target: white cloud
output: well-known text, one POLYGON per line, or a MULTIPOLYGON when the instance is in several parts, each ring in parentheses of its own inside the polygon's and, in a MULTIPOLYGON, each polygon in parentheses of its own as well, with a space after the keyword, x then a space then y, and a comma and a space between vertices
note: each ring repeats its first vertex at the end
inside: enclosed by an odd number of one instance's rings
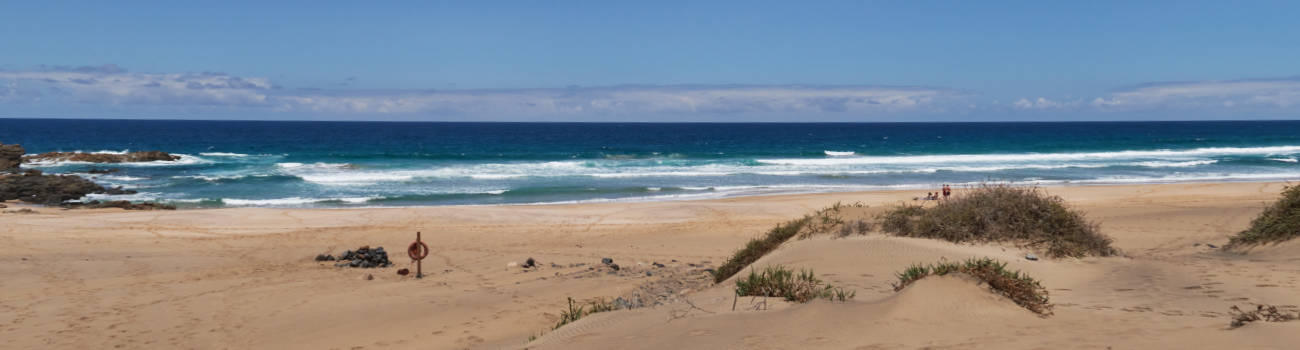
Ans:
POLYGON ((1147 84, 1094 99, 1091 106, 1107 109, 1142 108, 1234 108, 1247 107, 1267 109, 1289 109, 1300 105, 1300 78, 1283 78, 1277 79, 1161 83, 1147 84))
POLYGON ((1057 108, 1074 107, 1079 105, 1082 102, 1078 100, 1068 101, 1055 101, 1047 99, 1043 97, 1039 97, 1035 100, 1031 100, 1024 98, 1022 98, 1012 103, 1012 106, 1017 109, 1027 110, 1030 109, 1050 109, 1057 108))
POLYGON ((225 107, 286 112, 356 114, 482 115, 490 116, 571 115, 587 114, 618 115, 669 114, 678 115, 711 114, 834 113, 862 113, 912 111, 934 104, 937 99, 960 95, 952 90, 939 88, 876 86, 738 85, 636 85, 542 89, 357 91, 353 90, 279 90, 266 78, 246 78, 214 73, 188 74, 130 73, 116 66, 107 65, 95 67, 40 69, 20 71, 0 71, 0 102, 72 102, 95 105, 128 106, 132 105, 225 107))

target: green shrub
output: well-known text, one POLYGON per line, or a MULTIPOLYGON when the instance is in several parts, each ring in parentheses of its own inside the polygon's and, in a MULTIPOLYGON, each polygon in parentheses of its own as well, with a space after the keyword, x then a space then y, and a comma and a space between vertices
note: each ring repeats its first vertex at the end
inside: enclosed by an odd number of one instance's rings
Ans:
POLYGON ((1041 315, 1052 315, 1052 305, 1049 300, 1048 291, 1040 283, 1029 276, 1016 271, 1010 271, 1005 268, 1007 264, 988 258, 981 259, 969 259, 962 263, 950 262, 942 262, 930 265, 913 265, 896 274, 899 280, 894 286, 895 291, 900 291, 915 282, 929 276, 940 276, 957 273, 966 274, 988 285, 991 290, 1008 298, 1024 308, 1041 315))
POLYGON ((803 303, 819 298, 830 300, 846 301, 855 297, 856 291, 848 291, 825 284, 817 278, 812 270, 800 270, 798 274, 780 265, 766 267, 762 272, 751 271, 749 275, 736 281, 736 294, 742 296, 781 297, 788 301, 803 303))
POLYGON ((905 205, 878 216, 883 231, 900 236, 943 239, 954 242, 1012 242, 1045 251, 1046 255, 1053 257, 1109 256, 1118 254, 1118 250, 1112 247, 1110 238, 1098 232, 1097 225, 1086 220, 1083 215, 1067 208, 1063 199, 1045 194, 1035 187, 1018 187, 996 184, 985 184, 937 204, 931 208, 913 205, 905 205))
POLYGON ((1283 191, 1280 199, 1268 207, 1253 220, 1249 228, 1239 233, 1231 238, 1228 247, 1235 247, 1280 242, 1300 237, 1300 186, 1287 186, 1283 191))

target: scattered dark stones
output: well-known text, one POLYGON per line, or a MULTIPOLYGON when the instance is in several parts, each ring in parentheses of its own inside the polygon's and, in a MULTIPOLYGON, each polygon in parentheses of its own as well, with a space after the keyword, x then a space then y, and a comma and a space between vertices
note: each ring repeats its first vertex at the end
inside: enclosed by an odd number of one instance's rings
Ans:
POLYGON ((398 269, 396 273, 401 276, 405 276, 409 274, 410 272, 410 270, 406 268, 398 269))
MULTIPOLYGON (((339 261, 335 266, 340 267, 367 268, 388 267, 392 265, 385 250, 381 247, 377 247, 372 249, 368 246, 363 246, 355 250, 348 250, 341 254, 336 258, 330 257, 339 261)), ((330 261, 328 260, 318 260, 322 257, 318 256, 316 261, 330 261)))
POLYGON ((657 268, 664 268, 666 265, 656 262, 652 262, 652 265, 657 268))
POLYGON ((21 157, 24 162, 54 162, 71 161, 97 163, 114 163, 137 162, 164 161, 173 161, 180 160, 182 157, 159 151, 143 151, 139 152, 132 152, 120 154, 100 153, 62 152, 48 152, 35 155, 21 157))
POLYGON ((609 267, 614 271, 619 271, 620 269, 619 265, 611 263, 612 264, 608 264, 608 268, 609 267))
POLYGON ((613 264, 613 260, 610 258, 602 258, 601 260, 602 264, 606 265, 610 265, 613 264))
POLYGON ((522 265, 522 267, 527 268, 537 267, 536 261, 531 257, 529 257, 522 265))
POLYGON ((334 261, 335 259, 332 255, 326 254, 320 254, 315 257, 315 261, 334 261))
POLYGON ((1206 246, 1210 247, 1209 248, 1215 249, 1219 248, 1217 246, 1213 244, 1208 244, 1207 242, 1206 246))
POLYGON ((373 280, 374 278, 372 274, 367 274, 363 276, 363 279, 368 281, 369 280, 373 280))
POLYGON ((552 263, 550 264, 552 268, 561 268, 564 266, 554 263, 552 263))
POLYGON ((652 276, 652 272, 648 271, 645 271, 645 275, 648 277, 652 276))

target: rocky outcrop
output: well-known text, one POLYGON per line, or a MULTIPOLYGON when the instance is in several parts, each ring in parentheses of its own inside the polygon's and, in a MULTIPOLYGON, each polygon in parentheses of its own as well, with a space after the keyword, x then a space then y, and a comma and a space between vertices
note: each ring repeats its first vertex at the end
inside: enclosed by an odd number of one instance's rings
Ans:
POLYGON ((7 145, 0 143, 0 172, 18 172, 19 170, 25 150, 21 145, 7 145))
POLYGON ((99 163, 114 163, 137 162, 164 161, 173 161, 180 160, 182 157, 159 151, 143 151, 139 152, 132 152, 120 154, 106 153, 55 152, 49 152, 23 157, 24 162, 56 162, 69 161, 99 163))
POLYGON ((66 201, 78 199, 92 193, 115 194, 131 194, 136 192, 119 188, 106 188, 78 176, 70 175, 47 175, 38 170, 30 169, 18 174, 0 176, 0 201, 17 199, 26 202, 47 205, 59 205, 66 201))
POLYGON ((68 208, 83 208, 87 209, 108 208, 120 208, 126 210, 175 210, 176 206, 151 202, 135 203, 126 200, 110 201, 103 201, 93 200, 85 203, 76 203, 64 204, 63 207, 68 208))

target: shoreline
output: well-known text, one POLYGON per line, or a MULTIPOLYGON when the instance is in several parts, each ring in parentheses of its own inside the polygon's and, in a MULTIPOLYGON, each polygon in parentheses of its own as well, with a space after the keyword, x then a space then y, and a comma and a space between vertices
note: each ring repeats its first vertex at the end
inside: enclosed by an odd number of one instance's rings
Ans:
MULTIPOLYGON (((800 191, 751 194, 725 195, 710 198, 668 199, 657 200, 640 197, 578 200, 551 202, 480 204, 446 204, 387 206, 336 206, 332 207, 259 206, 188 207, 182 206, 176 209, 182 211, 259 208, 283 210, 287 209, 300 210, 349 210, 372 209, 428 208, 483 207, 520 207, 611 204, 653 203, 666 202, 697 202, 723 200, 741 198, 754 198, 832 194, 906 193, 923 190, 929 187, 919 187, 904 189, 857 190, 841 191, 820 191, 804 192, 800 191)), ((1164 182, 1158 183, 1056 183, 1043 185, 1035 184, 1000 182, 983 182, 989 184, 1008 184, 1018 187, 1032 187, 1041 189, 1091 187, 1125 187, 1148 186, 1229 184, 1292 184, 1289 180, 1266 179, 1261 180, 1164 182)), ((966 184, 950 184, 955 191, 967 190, 980 184, 968 183, 966 184)), ((28 205, 39 208, 43 206, 11 201, 6 204, 28 205)), ((167 201, 139 201, 144 202, 166 203, 175 204, 167 201)), ((1300 183, 1300 178, 1296 178, 1296 183, 1300 183)))

